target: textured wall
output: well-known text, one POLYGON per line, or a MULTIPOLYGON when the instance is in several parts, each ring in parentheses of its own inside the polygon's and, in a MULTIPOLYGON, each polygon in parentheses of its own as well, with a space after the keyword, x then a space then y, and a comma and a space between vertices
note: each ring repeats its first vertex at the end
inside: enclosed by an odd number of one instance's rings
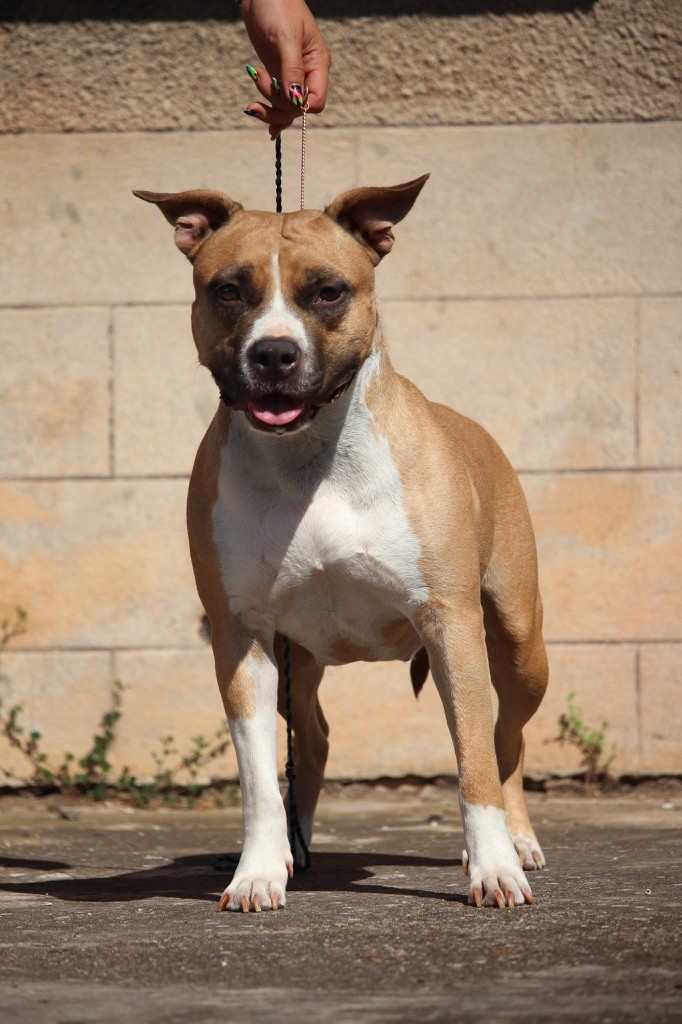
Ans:
MULTIPOLYGON (((313 4, 335 60, 330 103, 322 121, 327 126, 508 123, 668 119, 680 116, 682 5, 676 0, 598 0, 594 2, 443 2, 338 0, 313 4)), ((189 4, 180 0, 147 3, 19 0, 0 23, 0 130, 15 132, 200 130, 244 127, 243 105, 254 92, 242 67, 250 56, 249 45, 230 0, 189 4)))
MULTIPOLYGON (((674 0, 478 0, 325 0, 313 5, 335 57, 329 106, 310 140, 309 202, 319 205, 352 184, 399 182, 430 169, 433 177, 379 274, 379 292, 396 363, 429 394, 480 420, 494 433, 520 471, 538 533, 552 680, 547 700, 528 730, 530 770, 568 771, 577 757, 548 743, 571 690, 593 724, 607 717, 620 772, 678 772, 682 763, 678 695, 682 653, 679 572, 681 310, 680 140, 682 5, 674 0)), ((190 275, 158 213, 131 200, 129 188, 221 187, 253 206, 272 207, 271 146, 240 110, 255 92, 243 69, 250 47, 231 0, 18 0, 9 12, 0 4, 0 132, 0 181, 5 242, 0 257, 0 615, 18 602, 30 611, 30 629, 6 657, 5 696, 24 703, 28 723, 43 730, 53 751, 84 748, 118 678, 127 686, 125 731, 116 748, 116 762, 144 772, 160 735, 188 737, 213 730, 222 717, 209 653, 199 636, 200 607, 191 576, 184 529, 184 497, 193 454, 216 401, 214 387, 196 363, 189 330, 190 275)), ((404 665, 328 670, 321 697, 332 726, 331 776, 344 777, 453 772, 452 749, 432 684, 415 706, 404 665)), ((296 132, 285 137, 286 206, 296 203, 296 132)), ((13 756, 0 745, 0 765, 13 756)))
MULTIPOLYGON (((576 756, 549 743, 572 690, 591 724, 607 718, 620 772, 675 772, 682 762, 679 689, 682 648, 680 589, 680 323, 681 133, 679 124, 586 125, 312 131, 310 140, 309 195, 312 206, 355 184, 402 181, 431 168, 433 176, 378 274, 378 287, 395 362, 433 398, 449 402, 491 429, 520 471, 538 534, 552 679, 546 702, 528 730, 528 767, 537 771, 575 769, 576 756)), ((5 658, 9 698, 23 701, 29 723, 42 729, 55 751, 85 745, 118 677, 127 685, 124 735, 116 749, 117 762, 144 771, 159 737, 170 732, 182 740, 213 729, 222 716, 209 653, 199 636, 200 606, 191 576, 184 527, 185 487, 194 452, 217 401, 213 384, 197 365, 189 328, 190 273, 158 211, 131 199, 130 187, 172 190, 201 185, 223 188, 252 206, 272 207, 271 147, 256 125, 244 132, 93 135, 30 135, 0 139, 4 245, 0 255, 0 615, 18 602, 30 610, 30 630, 5 658)), ((452 773, 455 759, 432 683, 415 704, 404 664, 328 670, 321 697, 332 726, 331 777, 452 773)), ((295 206, 297 137, 285 138, 286 207, 295 206)))

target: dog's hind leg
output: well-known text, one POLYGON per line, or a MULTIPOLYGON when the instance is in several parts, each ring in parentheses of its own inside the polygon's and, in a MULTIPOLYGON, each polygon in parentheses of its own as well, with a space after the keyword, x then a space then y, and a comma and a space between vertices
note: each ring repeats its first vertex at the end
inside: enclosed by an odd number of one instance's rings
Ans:
POLYGON ((523 790, 524 739, 522 729, 539 707, 547 685, 547 661, 543 642, 539 632, 534 632, 524 644, 504 639, 497 642, 494 655, 490 657, 491 677, 499 698, 499 708, 495 731, 495 747, 509 829, 524 868, 532 870, 544 866, 545 859, 531 824, 523 790))
MULTIPOLYGON (((324 670, 308 651, 291 641, 291 689, 292 719, 294 734, 294 752, 296 768, 296 797, 300 823, 306 843, 311 844, 314 814, 323 781, 329 746, 328 739, 329 729, 318 700, 318 689, 324 670)), ((283 656, 282 636, 276 635, 275 649, 279 670, 278 711, 285 717, 283 656)), ((297 863, 303 863, 302 851, 296 849, 295 856, 297 863)))
POLYGON ((484 582, 482 601, 491 678, 499 699, 498 717, 495 728, 495 747, 509 829, 524 869, 542 868, 545 859, 531 824, 523 790, 524 726, 537 711, 545 692, 548 680, 548 665, 542 634, 542 605, 538 589, 533 536, 530 532, 519 550, 517 534, 512 552, 509 547, 494 554, 484 582))

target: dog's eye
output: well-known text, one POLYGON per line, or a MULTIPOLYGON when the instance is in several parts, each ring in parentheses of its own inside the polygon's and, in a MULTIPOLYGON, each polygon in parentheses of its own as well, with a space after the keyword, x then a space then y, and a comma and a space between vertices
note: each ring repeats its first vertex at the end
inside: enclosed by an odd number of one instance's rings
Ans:
POLYGON ((343 293, 341 289, 333 286, 323 286, 318 293, 318 301, 325 304, 334 303, 341 297, 343 293))
POLYGON ((218 296, 224 303, 231 303, 239 301, 241 297, 239 290, 236 285, 229 283, 220 286, 215 290, 218 296))

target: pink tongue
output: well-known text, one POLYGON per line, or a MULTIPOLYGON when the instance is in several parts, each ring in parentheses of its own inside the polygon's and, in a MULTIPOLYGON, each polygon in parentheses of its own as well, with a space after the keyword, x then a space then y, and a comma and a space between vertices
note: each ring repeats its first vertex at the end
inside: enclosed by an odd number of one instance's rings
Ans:
POLYGON ((252 401, 247 404, 248 411, 259 421, 270 426, 283 426, 292 422, 300 416, 304 409, 306 403, 281 396, 271 396, 271 397, 252 401))

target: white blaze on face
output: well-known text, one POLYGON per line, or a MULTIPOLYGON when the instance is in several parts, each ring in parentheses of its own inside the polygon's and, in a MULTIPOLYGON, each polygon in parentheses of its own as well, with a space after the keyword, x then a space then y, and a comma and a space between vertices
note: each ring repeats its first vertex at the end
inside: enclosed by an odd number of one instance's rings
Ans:
POLYGON ((272 294, 268 305, 254 323, 244 345, 242 358, 247 359, 248 352, 252 344, 259 339, 266 337, 272 338, 283 337, 290 338, 298 343, 304 356, 310 352, 311 347, 303 321, 292 306, 285 301, 282 290, 278 254, 273 254, 272 259, 272 294))

